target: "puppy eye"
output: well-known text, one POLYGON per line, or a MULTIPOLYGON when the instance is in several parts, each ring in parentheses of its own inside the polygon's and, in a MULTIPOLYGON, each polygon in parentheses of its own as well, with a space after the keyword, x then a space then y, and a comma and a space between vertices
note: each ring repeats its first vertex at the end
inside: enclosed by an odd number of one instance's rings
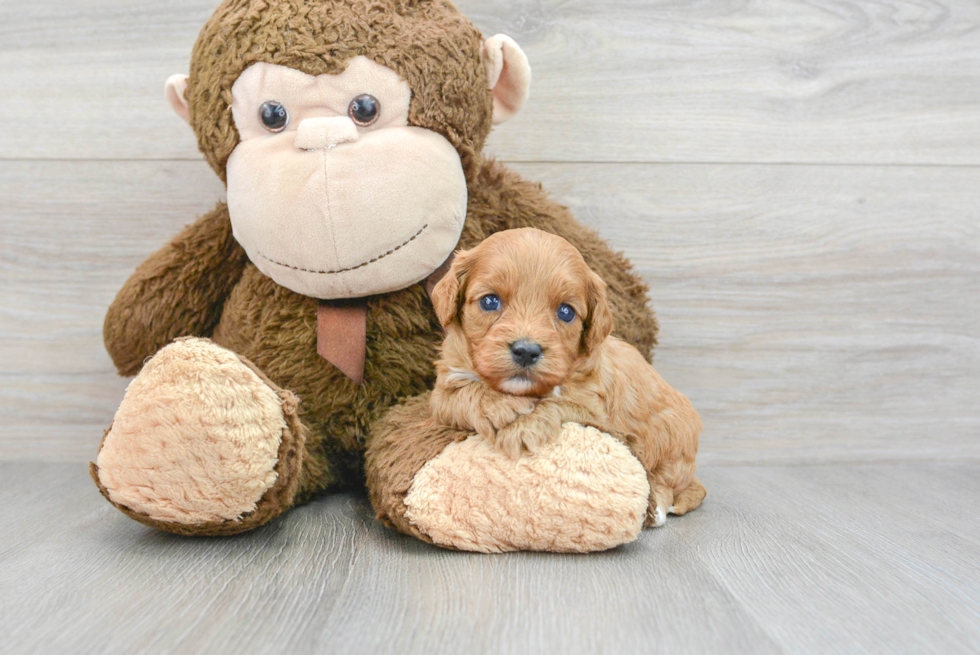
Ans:
POLYGON ((496 311, 500 309, 500 301, 499 297, 493 294, 489 294, 482 297, 479 302, 481 308, 485 311, 496 311))
POLYGON ((380 113, 380 104, 374 96, 367 94, 361 94, 354 98, 351 102, 348 109, 348 114, 352 121, 359 126, 366 127, 374 123, 378 120, 380 113))
POLYGON ((557 311, 557 315, 560 320, 567 323, 571 323, 576 318, 576 314, 574 309, 570 306, 566 304, 561 304, 557 311))
POLYGON ((267 130, 274 133, 281 132, 287 126, 289 118, 286 108, 277 101, 267 101, 262 104, 259 111, 261 121, 267 130))

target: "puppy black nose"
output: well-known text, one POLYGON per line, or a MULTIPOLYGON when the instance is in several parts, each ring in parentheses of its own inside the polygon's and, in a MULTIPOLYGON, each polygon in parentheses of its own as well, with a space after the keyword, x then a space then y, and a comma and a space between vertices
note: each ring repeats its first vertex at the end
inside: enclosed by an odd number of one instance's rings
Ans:
POLYGON ((522 339, 511 344, 510 348, 514 361, 521 366, 527 367, 536 363, 542 357, 542 349, 540 345, 530 340, 522 339))

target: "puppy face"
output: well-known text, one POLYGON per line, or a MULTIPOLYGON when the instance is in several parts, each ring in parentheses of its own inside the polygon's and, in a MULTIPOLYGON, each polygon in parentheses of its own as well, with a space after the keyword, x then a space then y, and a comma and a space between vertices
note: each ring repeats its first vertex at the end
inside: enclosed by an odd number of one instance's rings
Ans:
MULTIPOLYGON (((611 333, 612 319, 602 280, 588 267, 578 251, 562 238, 531 228, 496 233, 472 250, 459 253, 450 271, 433 290, 433 301, 438 317, 447 330, 447 344, 455 340, 465 344, 466 355, 476 374, 489 385, 503 393, 539 396, 546 395, 567 378, 580 360, 588 356, 611 333)), ((444 357, 451 355, 446 347, 444 357)))

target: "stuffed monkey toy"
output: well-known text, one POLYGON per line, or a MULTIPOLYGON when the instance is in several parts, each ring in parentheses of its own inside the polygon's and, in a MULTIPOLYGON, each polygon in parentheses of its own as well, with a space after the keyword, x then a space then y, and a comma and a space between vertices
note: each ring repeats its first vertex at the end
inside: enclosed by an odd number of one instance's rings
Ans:
MULTIPOLYGON (((631 486, 638 491, 617 507, 567 526, 558 512, 530 505, 487 508, 486 520, 517 511, 523 523, 502 536, 465 528, 466 538, 441 538, 419 527, 405 501, 420 470, 466 436, 427 424, 425 395, 436 379, 433 365, 442 336, 428 293, 444 272, 455 249, 470 248, 495 231, 532 226, 564 236, 607 283, 618 335, 648 355, 655 344, 657 324, 646 303, 646 287, 624 259, 533 184, 482 154, 490 128, 519 112, 528 94, 531 69, 517 43, 502 34, 487 39, 447 0, 224 0, 202 30, 193 51, 189 76, 175 75, 166 84, 167 97, 178 115, 191 124, 207 162, 227 186, 227 200, 192 224, 138 267, 116 296, 104 321, 104 342, 121 376, 134 376, 90 470, 103 495, 127 516, 161 530, 187 535, 230 535, 262 525, 294 506, 331 491, 367 486, 380 518, 401 531, 443 546, 487 551, 516 549, 595 550, 633 539, 643 519, 636 511, 643 475, 625 448, 597 447, 604 436, 590 428, 569 441, 578 465, 633 476, 628 482, 607 479, 588 493, 631 486)), ((573 502, 554 468, 538 462, 542 474, 500 484, 534 484, 558 503, 573 502)), ((412 496, 433 516, 448 499, 432 475, 412 496)), ((493 453, 456 453, 455 457, 494 457, 493 453)))

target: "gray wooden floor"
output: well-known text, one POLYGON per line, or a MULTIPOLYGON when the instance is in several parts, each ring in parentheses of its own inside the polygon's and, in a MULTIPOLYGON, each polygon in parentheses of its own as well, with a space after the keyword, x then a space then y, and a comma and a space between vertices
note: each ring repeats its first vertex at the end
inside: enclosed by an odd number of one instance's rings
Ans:
POLYGON ((0 136, 0 475, 0 648, 4 652, 374 652, 545 653, 980 652, 980 166, 980 4, 972 0, 713 0, 460 0, 458 4, 487 35, 505 31, 525 47, 535 74, 526 111, 491 135, 491 151, 546 188, 630 257, 647 280, 663 327, 656 366, 703 414, 701 473, 710 493, 703 508, 613 553, 578 557, 526 554, 483 556, 440 551, 383 530, 363 499, 343 495, 313 503, 250 535, 229 539, 181 539, 154 532, 127 519, 101 500, 84 469, 125 390, 100 343, 105 307, 134 266, 225 193, 196 150, 192 133, 168 109, 161 88, 168 74, 186 71, 192 42, 218 0, 45 0, 0 3, 0 83, 6 120, 0 136))
POLYGON ((980 466, 973 464, 875 464, 816 466, 718 466, 705 469, 702 477, 712 494, 702 508, 613 552, 583 556, 536 554, 479 555, 442 551, 380 527, 365 499, 342 495, 312 503, 253 533, 226 539, 187 539, 150 530, 122 516, 92 492, 82 467, 66 463, 0 464, 5 486, 0 492, 5 527, 0 552, 0 628, 6 653, 274 652, 279 653, 749 653, 828 652, 965 653, 980 650, 980 519, 975 504, 956 500, 980 495, 980 466))

